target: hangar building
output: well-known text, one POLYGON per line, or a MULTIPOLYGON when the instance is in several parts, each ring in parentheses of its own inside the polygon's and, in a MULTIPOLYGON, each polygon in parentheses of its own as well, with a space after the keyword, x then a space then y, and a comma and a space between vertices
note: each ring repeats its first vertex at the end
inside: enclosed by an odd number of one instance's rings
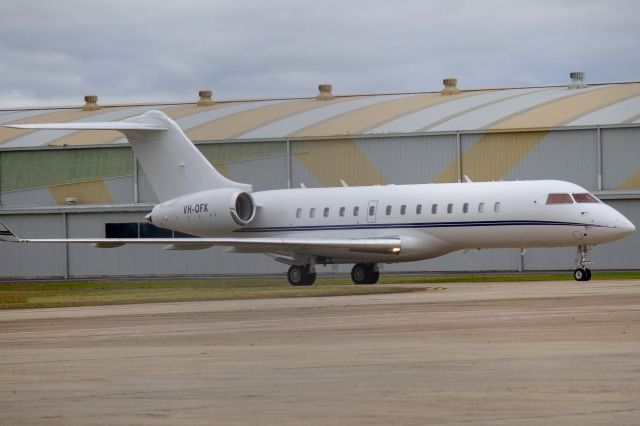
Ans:
MULTIPOLYGON (((211 91, 201 91, 198 102, 154 105, 98 105, 96 96, 86 96, 84 107, 9 109, 0 110, 0 124, 119 120, 158 108, 174 119, 218 170, 235 181, 253 184, 255 190, 286 188, 303 184, 307 187, 350 185, 462 182, 465 175, 475 181, 542 179, 564 179, 581 185, 640 225, 640 82, 586 84, 583 73, 572 73, 570 83, 559 86, 458 90, 456 79, 445 79, 442 91, 409 93, 334 95, 330 84, 320 84, 317 97, 224 101, 213 100, 211 91)), ((127 143, 119 133, 108 131, 48 131, 19 130, 0 127, 0 218, 19 235, 32 238, 59 237, 105 237, 105 224, 141 222, 157 200, 127 143)), ((284 273, 288 267, 262 255, 230 254, 219 248, 185 252, 165 251, 157 246, 128 246, 112 249, 101 249, 85 246, 0 244, 0 278, 244 274, 284 273)), ((574 248, 517 250, 507 249, 459 252, 428 261, 382 266, 386 271, 472 271, 573 270, 574 248)), ((640 269, 640 231, 626 239, 592 250, 593 269, 640 269)), ((345 265, 332 270, 349 271, 345 265)))

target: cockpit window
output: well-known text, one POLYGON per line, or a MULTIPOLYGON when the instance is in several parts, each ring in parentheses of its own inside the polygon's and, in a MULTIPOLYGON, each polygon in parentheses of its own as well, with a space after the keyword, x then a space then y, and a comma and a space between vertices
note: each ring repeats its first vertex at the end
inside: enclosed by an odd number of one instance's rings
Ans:
POLYGON ((566 193, 557 193, 553 194, 549 194, 547 199, 546 204, 573 204, 573 200, 570 194, 566 193))
POLYGON ((573 197, 577 203, 597 203, 599 202, 597 198, 596 198, 592 195, 588 193, 575 193, 574 192, 573 197))

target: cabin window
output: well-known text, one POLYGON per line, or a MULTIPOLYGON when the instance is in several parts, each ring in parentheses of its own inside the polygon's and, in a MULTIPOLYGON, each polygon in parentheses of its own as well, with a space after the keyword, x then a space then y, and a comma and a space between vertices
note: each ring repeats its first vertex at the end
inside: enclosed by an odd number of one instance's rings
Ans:
POLYGON ((500 202, 496 202, 494 205, 494 211, 495 213, 499 213, 501 208, 501 204, 500 202))
POLYGON ((592 195, 588 193, 575 193, 574 192, 573 197, 577 203, 599 203, 598 199, 596 198, 592 195))
POLYGON ((401 215, 405 215, 406 213, 406 205, 401 205, 400 213, 401 215))
POLYGON ((416 214, 420 215, 422 212, 422 204, 418 204, 416 207, 416 214))
POLYGON ((342 216, 346 216, 345 215, 346 208, 344 207, 340 207, 339 214, 339 216, 344 217, 342 216))
POLYGON ((375 210, 376 206, 375 205, 371 205, 370 207, 369 205, 369 216, 375 216, 375 210))
POLYGON ((447 213, 451 214, 453 211, 453 204, 451 203, 450 202, 447 206, 447 213))
POLYGON ((310 215, 309 213, 310 218, 314 218, 315 216, 315 210, 316 210, 315 208, 311 208, 310 211, 310 215))
POLYGON ((437 204, 433 204, 431 210, 432 214, 436 214, 437 213, 437 209, 438 205, 437 204))
POLYGON ((328 217, 329 215, 329 211, 331 210, 327 207, 324 208, 324 214, 323 212, 324 217, 328 217))
POLYGON ((553 194, 549 194, 547 199, 546 204, 573 204, 573 200, 570 194, 566 193, 557 193, 553 194))
POLYGON ((480 202, 478 206, 478 212, 480 213, 484 213, 485 205, 485 203, 484 202, 480 202))
POLYGON ((386 215, 390 215, 392 210, 392 206, 391 205, 387 205, 386 208, 386 215))
POLYGON ((469 209, 469 203, 464 203, 463 206, 463 213, 468 213, 469 209))
POLYGON ((298 208, 296 211, 296 218, 301 218, 302 214, 302 208, 298 208))
POLYGON ((359 216, 359 206, 355 206, 353 209, 353 216, 355 217, 359 216))

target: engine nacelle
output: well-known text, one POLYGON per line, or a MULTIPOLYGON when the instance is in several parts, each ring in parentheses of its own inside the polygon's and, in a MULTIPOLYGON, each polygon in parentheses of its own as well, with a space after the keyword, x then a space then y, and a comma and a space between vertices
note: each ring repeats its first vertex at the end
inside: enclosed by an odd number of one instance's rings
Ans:
POLYGON ((172 199, 155 206, 150 214, 145 218, 158 227, 179 231, 199 236, 209 236, 227 232, 231 232, 252 222, 256 214, 256 207, 252 194, 232 188, 224 188, 199 192, 172 199))

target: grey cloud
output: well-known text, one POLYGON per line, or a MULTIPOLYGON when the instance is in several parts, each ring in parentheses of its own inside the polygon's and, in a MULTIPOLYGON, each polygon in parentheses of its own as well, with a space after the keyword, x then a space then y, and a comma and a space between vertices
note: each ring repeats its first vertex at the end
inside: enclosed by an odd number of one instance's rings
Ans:
POLYGON ((218 98, 229 98, 314 95, 318 82, 333 82, 336 93, 438 90, 443 76, 457 75, 463 88, 565 83, 571 70, 585 70, 590 81, 638 80, 640 31, 634 21, 640 9, 635 1, 412 1, 296 1, 292 0, 252 1, 205 1, 189 0, 180 2, 59 0, 55 2, 29 2, 5 0, 0 18, 0 106, 8 106, 20 102, 48 103, 68 99, 81 100, 82 94, 97 93, 104 102, 179 100, 193 100, 199 88, 213 88, 218 98))

